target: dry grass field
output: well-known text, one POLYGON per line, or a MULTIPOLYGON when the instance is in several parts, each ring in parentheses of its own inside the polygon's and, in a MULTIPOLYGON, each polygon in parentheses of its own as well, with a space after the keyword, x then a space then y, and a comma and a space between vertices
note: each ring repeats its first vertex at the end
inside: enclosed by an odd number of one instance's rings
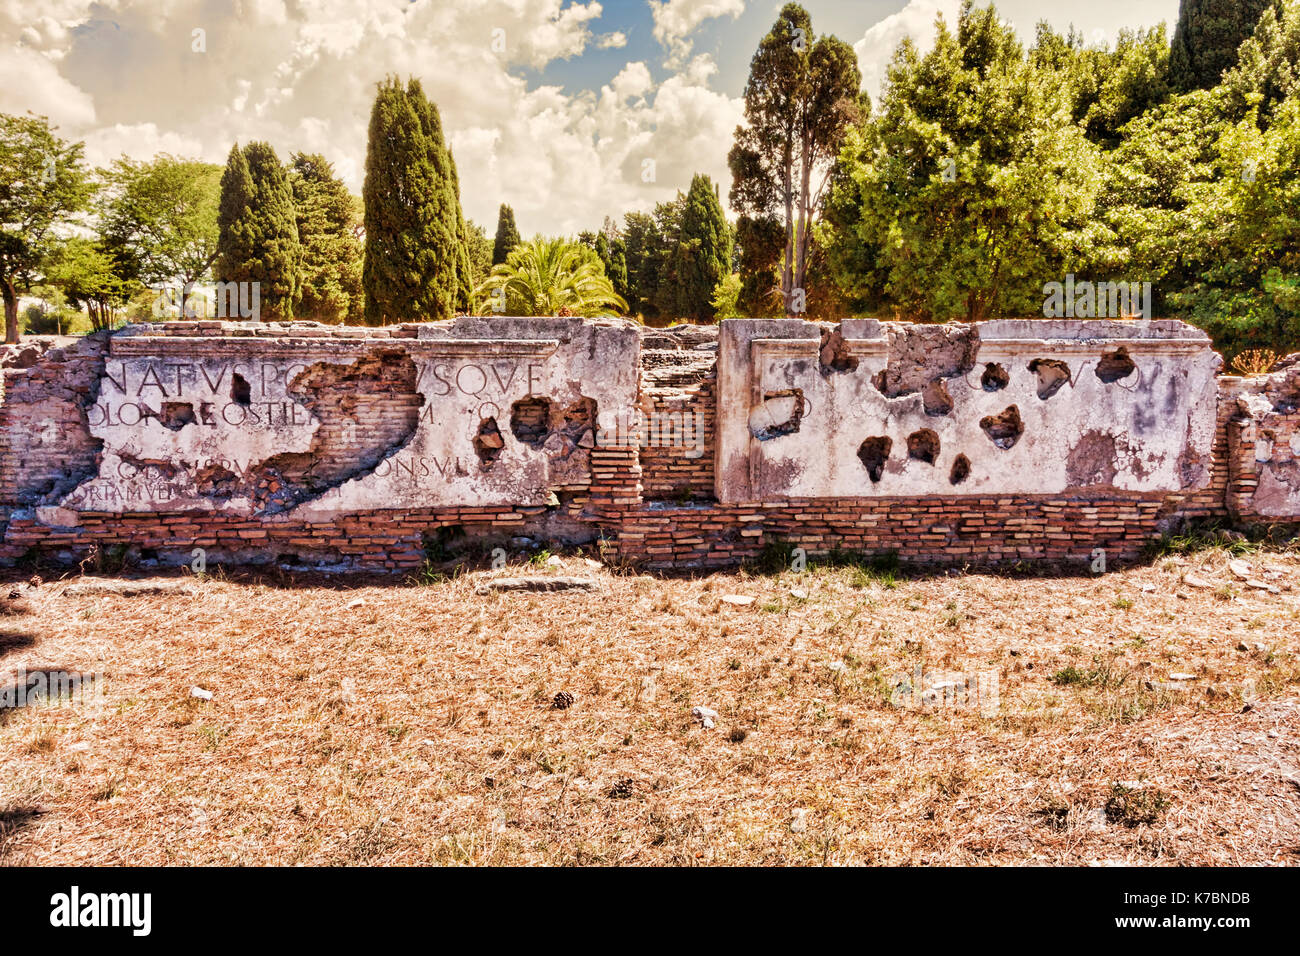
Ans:
POLYGON ((64 592, 80 578, 7 583, 0 622, 0 685, 47 668, 97 674, 92 693, 0 711, 0 862, 19 864, 1300 864, 1300 553, 1270 549, 1236 556, 1214 548, 1162 557, 1098 577, 910 575, 849 565, 770 574, 740 572, 685 579, 609 572, 583 557, 415 583, 204 577, 166 578, 187 590, 130 595, 64 592), (487 579, 518 573, 591 576, 595 592, 477 593, 487 579), (980 700, 970 700, 959 684, 979 674, 980 700), (696 706, 718 712, 711 729, 691 715, 696 706))

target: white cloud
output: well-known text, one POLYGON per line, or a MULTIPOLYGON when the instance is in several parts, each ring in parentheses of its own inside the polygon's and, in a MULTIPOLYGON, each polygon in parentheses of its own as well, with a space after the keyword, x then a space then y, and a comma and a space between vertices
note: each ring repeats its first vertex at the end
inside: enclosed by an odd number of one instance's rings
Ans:
POLYGON ((960 0, 910 0, 904 8, 873 25, 854 45, 863 79, 863 87, 871 96, 873 104, 878 101, 881 86, 886 76, 888 65, 898 44, 906 37, 910 37, 923 55, 933 48, 936 16, 942 14, 950 29, 955 29, 960 8, 960 0))
POLYGON ((685 61, 692 48, 691 35, 705 20, 726 15, 737 18, 744 12, 745 0, 648 0, 654 24, 653 36, 669 52, 668 65, 673 68, 685 61))
POLYGON ((0 49, 0 112, 23 114, 29 111, 48 117, 53 125, 80 127, 95 122, 95 108, 92 96, 60 75, 58 64, 42 54, 21 46, 0 49))
POLYGON ((612 33, 603 35, 598 38, 597 45, 600 49, 621 49, 627 46, 627 35, 620 31, 616 31, 612 33))
POLYGON ((650 207, 687 187, 694 172, 710 173, 727 190, 726 154, 742 103, 709 87, 715 67, 707 57, 696 57, 684 71, 656 85, 645 63, 630 62, 601 88, 569 94, 553 86, 529 86, 517 68, 574 56, 595 43, 600 3, 557 0, 375 0, 363 6, 351 0, 262 0, 235 5, 197 0, 0 0, 0 96, 0 108, 11 113, 40 108, 63 123, 63 135, 86 139, 88 158, 102 164, 122 153, 144 159, 160 151, 223 163, 232 143, 268 140, 284 159, 296 149, 326 155, 355 192, 361 190, 369 113, 377 83, 390 75, 418 77, 439 110, 457 161, 463 205, 471 218, 491 228, 500 202, 513 204, 522 232, 571 233, 599 226, 604 216, 650 207), (191 31, 205 29, 207 53, 191 52, 191 31), (655 161, 655 182, 641 181, 644 159, 655 161), (493 29, 504 31, 504 49, 493 49, 493 29))

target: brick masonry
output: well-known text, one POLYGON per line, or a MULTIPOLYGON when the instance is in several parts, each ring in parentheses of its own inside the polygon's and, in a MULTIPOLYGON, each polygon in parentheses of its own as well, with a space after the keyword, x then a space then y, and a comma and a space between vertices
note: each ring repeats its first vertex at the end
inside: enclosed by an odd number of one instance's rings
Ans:
MULTIPOLYGON (((173 322, 156 327, 11 349, 4 353, 0 413, 0 561, 10 564, 30 555, 69 565, 111 548, 145 563, 189 564, 194 548, 204 549, 208 561, 326 569, 408 571, 421 567, 429 553, 465 539, 597 544, 609 560, 666 570, 733 566, 772 547, 896 554, 903 561, 962 566, 1003 566, 1027 562, 1087 562, 1098 548, 1112 561, 1134 557, 1148 538, 1193 519, 1292 524, 1300 515, 1300 434, 1300 365, 1255 378, 1219 377, 1214 402, 1214 428, 1207 480, 1179 490, 1125 492, 1110 488, 1049 494, 955 494, 786 497, 719 503, 716 498, 718 372, 715 329, 643 331, 635 369, 611 369, 609 378, 636 382, 625 410, 586 404, 592 367, 556 376, 550 406, 526 398, 501 403, 489 427, 475 406, 461 440, 470 478, 491 473, 493 452, 524 455, 519 475, 541 476, 514 500, 496 484, 474 485, 461 502, 421 501, 416 477, 400 501, 322 508, 334 489, 404 467, 401 452, 413 439, 412 420, 429 411, 420 372, 392 345, 428 339, 423 325, 377 329, 173 322), (279 342, 297 371, 284 375, 283 390, 317 424, 304 432, 275 425, 255 461, 239 463, 177 463, 160 454, 157 442, 199 427, 197 402, 151 402, 144 425, 155 444, 148 456, 133 459, 124 444, 114 450, 95 434, 106 363, 134 337, 137 352, 161 337, 191 343, 193 357, 238 352, 248 340, 279 342), (133 476, 119 488, 184 486, 184 495, 130 504, 85 495, 111 456, 115 471, 133 476), (343 341, 347 362, 320 350, 343 341)), ((541 333, 497 332, 490 319, 458 331, 497 346, 541 333)), ((428 430, 459 430, 459 420, 427 422, 428 430)), ((241 386, 226 380, 236 406, 241 386)))

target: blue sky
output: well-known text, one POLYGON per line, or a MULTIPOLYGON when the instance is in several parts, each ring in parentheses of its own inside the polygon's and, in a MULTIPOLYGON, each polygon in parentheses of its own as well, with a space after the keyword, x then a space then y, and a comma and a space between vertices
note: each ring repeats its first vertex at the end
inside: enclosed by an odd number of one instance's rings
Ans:
MULTIPOLYGON (((601 32, 622 32, 627 38, 626 47, 615 49, 587 49, 580 57, 553 61, 542 70, 520 70, 529 83, 559 84, 569 94, 606 84, 628 61, 645 61, 657 82, 673 72, 663 64, 664 50, 654 38, 651 10, 644 0, 610 0, 604 3, 599 25, 601 32)), ((1088 35, 1099 31, 1109 41, 1124 27, 1149 27, 1165 20, 1170 34, 1177 16, 1178 0, 1016 0, 1005 0, 995 6, 1026 37, 1031 36, 1035 22, 1044 18, 1062 31, 1072 24, 1088 35)), ((750 59, 760 39, 769 30, 785 0, 749 0, 739 18, 723 16, 705 20, 694 33, 694 53, 710 54, 719 69, 714 87, 734 97, 742 93, 750 59)), ((803 0, 818 34, 831 33, 850 43, 858 41, 870 27, 907 6, 907 0, 803 0)))
MULTIPOLYGON (((500 203, 512 204, 522 233, 571 234, 671 198, 701 172, 729 190, 726 156, 743 114, 741 96, 753 51, 778 14, 782 0, 239 0, 0 0, 0 112, 47 115, 67 138, 82 140, 88 161, 101 166, 122 155, 144 160, 162 152, 222 164, 234 142, 267 141, 284 159, 296 151, 322 153, 354 192, 362 187, 368 118, 376 83, 388 76, 417 76, 440 111, 459 169, 462 204, 470 218, 492 229, 500 203), (656 175, 642 175, 648 161, 656 175)), ((927 47, 937 11, 953 23, 961 0, 803 0, 817 34, 832 33, 854 46, 866 89, 874 95, 893 48, 906 36, 927 47)), ((1003 0, 997 11, 1028 39, 1042 17, 1061 30, 1073 23, 1090 41, 1111 41, 1121 28, 1174 22, 1178 0, 1003 0)))

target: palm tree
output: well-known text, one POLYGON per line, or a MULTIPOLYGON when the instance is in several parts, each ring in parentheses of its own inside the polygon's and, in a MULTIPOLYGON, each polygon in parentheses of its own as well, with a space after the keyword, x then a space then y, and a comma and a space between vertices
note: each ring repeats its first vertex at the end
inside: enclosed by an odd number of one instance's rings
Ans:
POLYGON ((490 274, 475 292, 477 310, 481 314, 500 310, 493 307, 502 302, 503 289, 506 314, 532 316, 565 314, 584 317, 613 316, 627 312, 628 305, 615 291, 594 251, 562 238, 550 239, 538 236, 515 247, 505 262, 494 266, 490 274))

